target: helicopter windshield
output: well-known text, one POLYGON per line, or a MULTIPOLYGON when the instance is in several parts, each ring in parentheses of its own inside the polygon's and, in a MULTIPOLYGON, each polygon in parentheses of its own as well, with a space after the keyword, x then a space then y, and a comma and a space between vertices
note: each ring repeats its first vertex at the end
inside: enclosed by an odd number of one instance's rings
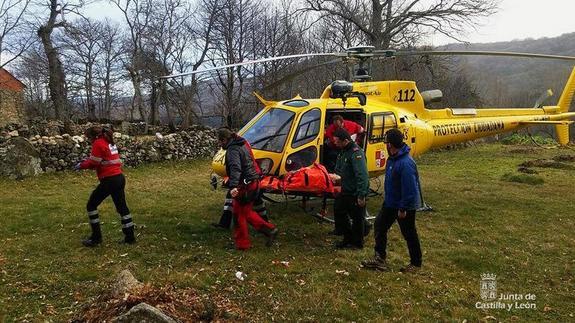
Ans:
POLYGON ((294 118, 295 113, 290 111, 277 108, 272 108, 263 115, 249 128, 244 132, 243 136, 249 143, 255 149, 273 152, 282 152, 294 118))

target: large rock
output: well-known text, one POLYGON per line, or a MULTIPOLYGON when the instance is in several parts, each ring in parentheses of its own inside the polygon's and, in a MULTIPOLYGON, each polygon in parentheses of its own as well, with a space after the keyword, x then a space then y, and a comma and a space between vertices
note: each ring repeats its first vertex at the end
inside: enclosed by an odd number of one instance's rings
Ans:
POLYGON ((133 293, 142 287, 142 283, 141 283, 134 277, 130 271, 125 269, 120 272, 117 277, 112 290, 112 295, 117 298, 124 297, 125 294, 133 293))
POLYGON ((145 303, 141 303, 131 308, 126 314, 125 314, 113 320, 113 322, 124 323, 176 323, 176 321, 171 318, 163 313, 158 309, 152 306, 145 303))
POLYGON ((27 139, 20 137, 9 138, 2 146, 0 153, 0 176, 6 176, 12 179, 22 179, 28 176, 34 176, 38 175, 42 172, 40 155, 34 147, 27 139))

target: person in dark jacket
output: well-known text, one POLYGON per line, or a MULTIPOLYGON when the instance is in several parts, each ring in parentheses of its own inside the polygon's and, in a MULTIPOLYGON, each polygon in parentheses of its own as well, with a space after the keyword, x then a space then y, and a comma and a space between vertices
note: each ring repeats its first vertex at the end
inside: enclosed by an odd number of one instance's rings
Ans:
POLYGON ((411 148, 403 142, 403 134, 399 129, 393 128, 386 132, 385 139, 389 156, 386 167, 384 190, 385 190, 384 202, 374 224, 375 240, 375 258, 361 262, 364 268, 386 271, 388 268, 385 260, 386 256, 387 235, 388 231, 397 219, 403 236, 407 243, 410 257, 410 264, 400 270, 404 272, 415 272, 422 266, 422 255, 420 243, 415 224, 416 211, 420 206, 420 189, 417 168, 415 162, 409 154, 411 148))
POLYGON ((90 237, 82 241, 83 245, 89 247, 93 247, 99 245, 102 241, 98 207, 110 194, 121 219, 122 229, 125 236, 121 243, 132 244, 136 242, 134 232, 134 225, 130 211, 126 203, 124 190, 126 181, 121 169, 122 163, 116 146, 113 139, 113 133, 111 129, 98 126, 94 126, 86 130, 85 135, 90 140, 92 147, 90 157, 82 162, 78 163, 75 167, 76 170, 87 169, 95 169, 100 183, 91 194, 87 204, 87 211, 91 227, 92 233, 90 237))
POLYGON ((352 139, 349 133, 344 129, 338 129, 333 133, 334 143, 341 151, 338 156, 334 174, 329 174, 333 181, 341 184, 341 193, 335 198, 334 209, 334 216, 336 231, 343 233, 343 240, 335 245, 337 249, 359 249, 363 248, 366 197, 369 191, 369 179, 367 168, 365 155, 363 151, 352 139))
POLYGON ((259 194, 259 177, 258 167, 249 144, 245 139, 225 128, 218 129, 218 139, 222 148, 226 150, 225 162, 226 168, 226 172, 229 178, 228 183, 229 190, 230 195, 233 199, 232 203, 234 220, 234 240, 237 249, 242 250, 249 249, 251 245, 249 237, 248 223, 252 225, 256 230, 266 235, 268 239, 266 245, 270 246, 276 238, 278 231, 275 225, 263 220, 253 209, 253 204, 259 194))

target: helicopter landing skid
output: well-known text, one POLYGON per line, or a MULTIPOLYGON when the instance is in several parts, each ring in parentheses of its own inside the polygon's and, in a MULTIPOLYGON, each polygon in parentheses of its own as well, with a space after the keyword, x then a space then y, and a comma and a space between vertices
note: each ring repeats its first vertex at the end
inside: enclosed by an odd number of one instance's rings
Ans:
POLYGON ((262 194, 262 198, 267 201, 273 204, 292 202, 301 202, 300 208, 306 213, 320 220, 325 222, 334 223, 334 218, 328 215, 327 205, 332 203, 328 202, 328 197, 324 197, 313 195, 297 194, 293 196, 284 195, 285 200, 283 201, 274 199, 265 194, 262 194), (321 205, 319 206, 314 203, 309 203, 312 201, 316 201, 318 200, 321 199, 321 205))
MULTIPOLYGON (((333 200, 333 196, 329 196, 319 197, 316 195, 310 195, 300 194, 289 197, 285 194, 285 201, 280 201, 273 199, 266 195, 262 193, 262 198, 267 201, 274 204, 285 202, 290 202, 301 201, 300 208, 307 214, 312 216, 316 218, 322 222, 335 223, 334 217, 329 215, 328 208, 328 204, 332 204, 333 200), (316 201, 318 200, 321 199, 321 205, 311 205, 310 201, 316 201)), ((366 220, 371 221, 375 220, 375 216, 371 216, 368 209, 366 207, 366 220)))
POLYGON ((425 203, 423 203, 423 206, 418 209, 417 208, 417 212, 432 212, 434 211, 433 207, 425 203))
POLYGON ((323 209, 318 212, 305 212, 307 213, 314 217, 323 222, 335 223, 335 221, 333 218, 329 217, 328 218, 327 209, 323 209))
POLYGON ((305 213, 310 215, 318 219, 323 222, 325 222, 334 223, 335 221, 333 217, 329 217, 328 215, 327 204, 327 197, 323 197, 322 200, 321 205, 318 211, 316 211, 316 207, 312 207, 314 206, 308 208, 308 201, 311 199, 308 197, 303 197, 302 202, 302 206, 301 206, 305 213))
MULTIPOLYGON (((333 216, 329 216, 329 213, 327 207, 327 200, 325 197, 322 201, 321 207, 318 212, 314 207, 308 208, 307 202, 305 197, 302 202, 302 208, 306 214, 308 214, 318 219, 323 222, 335 223, 333 216)), ((365 212, 365 220, 371 221, 375 219, 375 216, 371 216, 368 209, 366 207, 365 212)))

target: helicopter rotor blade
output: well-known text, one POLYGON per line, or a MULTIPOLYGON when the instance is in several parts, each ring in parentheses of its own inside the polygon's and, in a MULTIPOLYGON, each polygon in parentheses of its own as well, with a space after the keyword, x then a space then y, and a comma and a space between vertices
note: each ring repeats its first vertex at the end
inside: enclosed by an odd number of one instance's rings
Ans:
MULTIPOLYGON (((574 61, 575 57, 571 56, 540 54, 527 53, 511 52, 487 51, 408 51, 404 52, 398 51, 391 56, 423 56, 427 55, 432 56, 499 56, 533 58, 537 58, 552 59, 574 61)), ((379 55, 383 55, 378 53, 377 53, 379 55)))
POLYGON ((296 77, 300 75, 320 67, 332 64, 341 62, 340 58, 336 59, 317 64, 291 73, 276 81, 264 87, 263 90, 264 91, 274 88, 283 83, 289 81, 293 80, 296 77))
POLYGON ((347 63, 352 63, 363 62, 368 59, 382 60, 383 59, 404 56, 495 56, 512 57, 535 58, 575 61, 575 57, 570 56, 511 52, 489 51, 471 51, 467 50, 453 51, 399 51, 391 49, 376 50, 371 46, 356 46, 348 49, 344 52, 309 53, 271 57, 218 66, 195 70, 190 72, 161 76, 160 79, 166 79, 213 71, 221 69, 229 68, 286 59, 316 57, 326 56, 339 57, 335 60, 321 64, 329 64, 341 60, 347 63))
POLYGON ((203 73, 212 71, 222 69, 241 66, 266 62, 286 59, 295 58, 302 58, 324 56, 339 56, 343 57, 347 56, 347 53, 340 53, 335 52, 331 53, 315 53, 299 54, 282 56, 270 57, 261 59, 244 61, 239 63, 230 64, 218 66, 202 69, 195 70, 190 72, 168 75, 158 77, 161 79, 165 79, 178 77, 190 75, 199 73, 203 73))

